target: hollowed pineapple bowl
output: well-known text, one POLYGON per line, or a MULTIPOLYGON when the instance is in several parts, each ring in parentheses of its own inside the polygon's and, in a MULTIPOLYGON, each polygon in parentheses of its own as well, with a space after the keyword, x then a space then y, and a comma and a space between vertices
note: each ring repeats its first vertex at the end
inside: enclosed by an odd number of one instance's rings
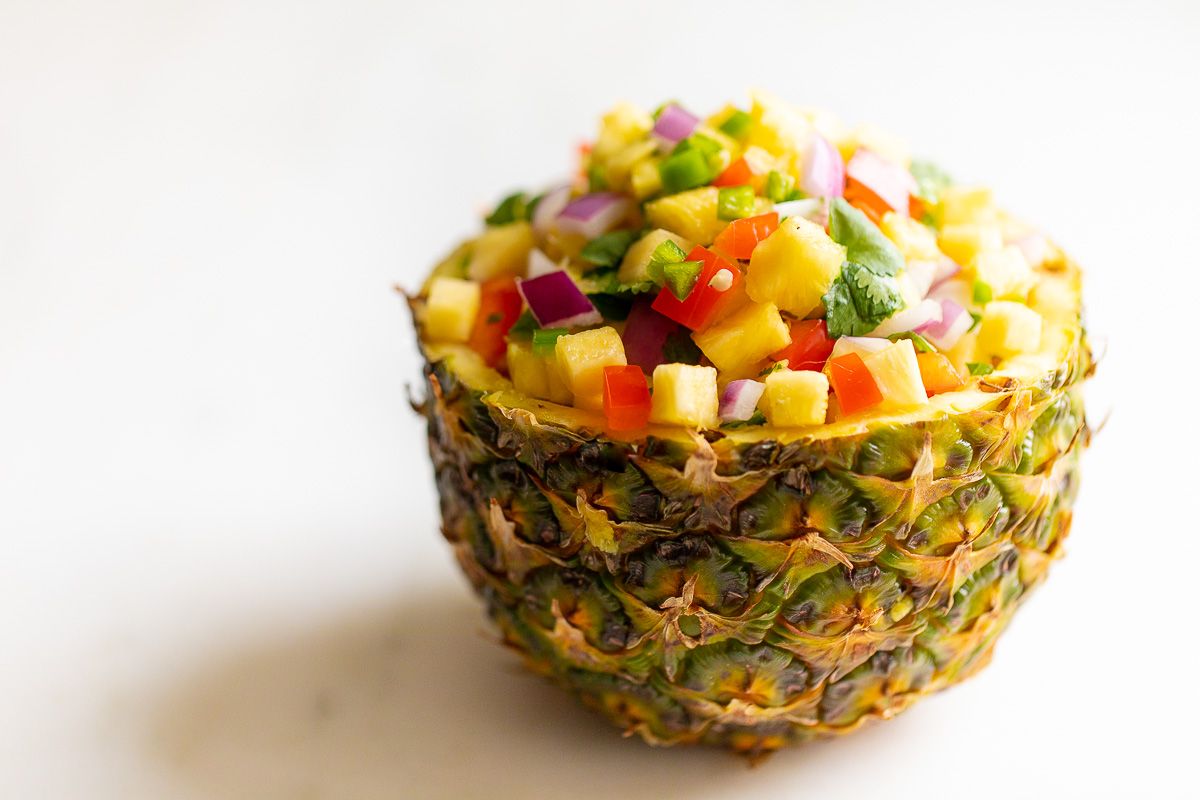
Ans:
POLYGON ((882 135, 759 94, 745 111, 731 105, 705 120, 672 103, 652 113, 622 106, 606 115, 574 178, 540 193, 508 196, 488 218, 484 232, 453 251, 411 299, 429 386, 424 407, 446 538, 505 639, 533 669, 572 691, 615 723, 653 744, 712 743, 755 755, 885 718, 986 666, 997 638, 1063 547, 1088 431, 1079 388, 1093 366, 1080 320, 1080 273, 1041 233, 998 210, 985 188, 961 186, 882 135))

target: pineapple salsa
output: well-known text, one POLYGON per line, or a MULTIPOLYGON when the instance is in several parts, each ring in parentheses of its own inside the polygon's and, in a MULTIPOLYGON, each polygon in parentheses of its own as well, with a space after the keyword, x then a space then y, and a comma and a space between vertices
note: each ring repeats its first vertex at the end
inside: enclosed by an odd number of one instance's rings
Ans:
POLYGON ((672 102, 651 113, 623 104, 604 116, 596 140, 583 148, 576 178, 537 194, 516 193, 504 199, 486 219, 486 230, 438 265, 415 304, 427 349, 465 354, 528 397, 600 415, 610 431, 636 432, 652 424, 707 429, 759 426, 802 427, 879 414, 907 412, 1005 375, 1055 368, 1079 327, 1077 277, 1047 238, 997 209, 988 189, 957 184, 930 163, 913 160, 894 141, 871 129, 847 129, 828 116, 758 94, 746 110, 730 106, 705 119, 672 102))

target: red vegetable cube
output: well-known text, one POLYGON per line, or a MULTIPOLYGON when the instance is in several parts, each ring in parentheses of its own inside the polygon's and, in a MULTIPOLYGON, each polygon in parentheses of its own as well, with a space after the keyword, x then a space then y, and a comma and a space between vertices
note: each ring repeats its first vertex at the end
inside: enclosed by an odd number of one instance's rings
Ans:
POLYGON ((741 269, 704 247, 696 246, 688 254, 685 260, 701 262, 702 266, 696 283, 685 299, 679 300, 669 288, 664 286, 652 304, 652 309, 692 330, 701 329, 720 316, 728 302, 738 295, 738 289, 743 279, 741 269))
POLYGON ((491 367, 495 368, 503 364, 506 348, 505 336, 516 321, 522 311, 522 300, 517 288, 515 279, 511 277, 493 279, 482 283, 480 306, 468 343, 470 347, 480 354, 491 367))
POLYGON ((843 413, 852 414, 882 402, 883 397, 875 380, 859 354, 849 353, 829 361, 829 380, 843 413))
POLYGON ((749 259, 756 246, 773 233, 778 228, 779 216, 775 211, 771 213, 735 220, 718 234, 713 244, 714 248, 735 259, 749 259))
POLYGON ((793 370, 808 370, 821 371, 834 347, 834 340, 829 337, 825 320, 797 320, 792 322, 790 328, 791 344, 771 356, 776 361, 787 359, 789 368, 793 370))
POLYGON ((608 366, 604 367, 603 407, 609 428, 615 431, 628 431, 641 429, 647 425, 651 408, 651 397, 644 374, 639 366, 629 365, 627 366, 608 366))

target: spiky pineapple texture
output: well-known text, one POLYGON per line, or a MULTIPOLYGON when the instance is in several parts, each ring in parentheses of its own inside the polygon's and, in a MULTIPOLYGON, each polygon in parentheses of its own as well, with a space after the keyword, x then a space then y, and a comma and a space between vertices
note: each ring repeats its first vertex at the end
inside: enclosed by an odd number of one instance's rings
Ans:
POLYGON ((445 360, 428 365, 430 395, 424 405, 446 536, 507 641, 532 667, 570 689, 626 730, 656 744, 711 742, 755 755, 813 737, 848 732, 870 720, 890 717, 923 695, 944 688, 986 665, 997 637, 1029 590, 1041 580, 1069 530, 1080 453, 1088 438, 1078 383, 1092 365, 1082 341, 1062 367, 1040 381, 983 380, 994 397, 973 411, 900 424, 875 424, 853 435, 782 442, 731 433, 685 434, 626 443, 550 421, 465 384, 445 360))

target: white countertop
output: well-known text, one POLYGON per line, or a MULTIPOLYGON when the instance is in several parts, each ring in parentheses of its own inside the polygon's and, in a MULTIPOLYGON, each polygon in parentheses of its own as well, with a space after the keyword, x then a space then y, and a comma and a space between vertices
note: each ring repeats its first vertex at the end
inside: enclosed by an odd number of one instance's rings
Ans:
POLYGON ((1195 394, 1196 236, 1200 9, 1190 2, 943 4, 769 3, 752 11, 733 3, 331 3, 5 1, 0 6, 0 548, 0 796, 15 798, 655 798, 1196 797, 1191 754, 1196 645, 1195 394), (1093 417, 1113 414, 1088 457, 1069 554, 1014 622, 985 673, 886 724, 848 738, 779 754, 752 770, 719 751, 653 749, 620 736, 490 644, 484 619, 437 531, 435 499, 420 420, 406 407, 405 385, 419 374, 408 317, 391 284, 409 285, 506 190, 554 178, 602 109, 623 96, 650 106, 674 96, 701 110, 757 86, 897 131, 958 175, 991 183, 1004 204, 1043 224, 1089 268, 1090 325, 1111 343, 1091 393, 1093 417))

